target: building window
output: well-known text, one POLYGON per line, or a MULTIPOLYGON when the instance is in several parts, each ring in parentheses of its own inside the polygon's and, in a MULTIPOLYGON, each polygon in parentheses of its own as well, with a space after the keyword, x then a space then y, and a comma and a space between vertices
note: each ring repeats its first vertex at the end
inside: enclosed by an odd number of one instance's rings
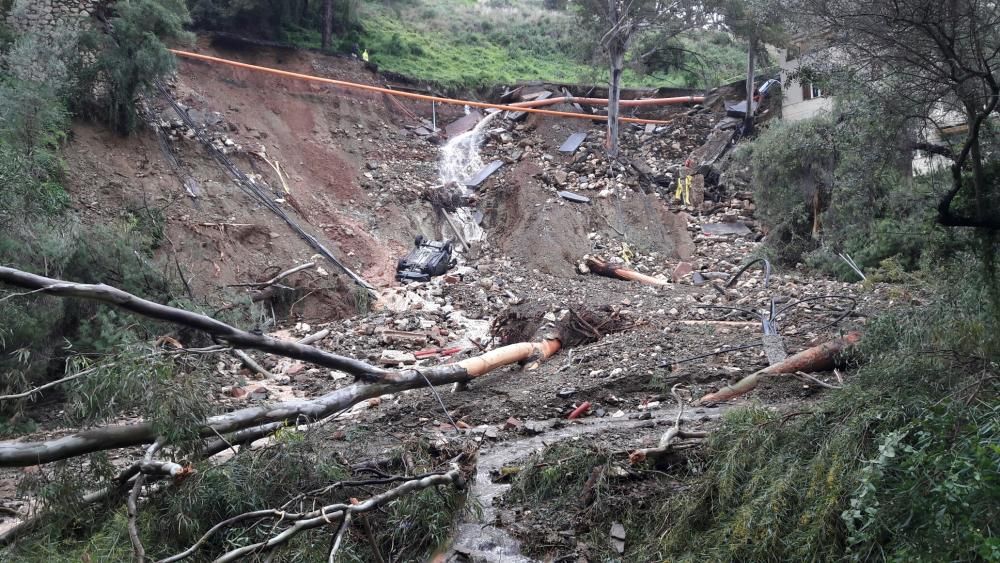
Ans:
POLYGON ((816 84, 812 83, 802 84, 803 100, 809 100, 817 98, 820 98, 824 96, 823 90, 816 84))

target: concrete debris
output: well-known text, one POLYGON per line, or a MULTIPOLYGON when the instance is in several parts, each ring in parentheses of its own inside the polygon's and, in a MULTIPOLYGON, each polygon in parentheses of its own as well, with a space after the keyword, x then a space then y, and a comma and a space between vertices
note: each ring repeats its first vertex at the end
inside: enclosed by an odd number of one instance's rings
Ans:
POLYGON ((625 546, 626 532, 624 526, 618 522, 613 522, 610 532, 610 541, 612 546, 619 555, 625 554, 625 546))
POLYGON ((466 182, 466 186, 471 189, 476 189, 487 179, 505 164, 503 160, 494 160, 488 164, 476 174, 473 178, 466 182))
POLYGON ((578 132, 570 135, 563 143, 558 150, 563 153, 574 153, 587 137, 587 132, 578 132))
POLYGON ((727 236, 729 235, 744 236, 751 234, 750 229, 742 223, 734 222, 725 222, 723 223, 707 223, 702 225, 702 230, 706 235, 715 236, 727 236))
POLYGON ((380 365, 389 366, 411 365, 417 362, 413 353, 406 352, 395 350, 383 350, 379 360, 380 365))
POLYGON ((560 191, 556 193, 565 200, 577 203, 590 203, 590 198, 577 194, 567 191, 560 191))

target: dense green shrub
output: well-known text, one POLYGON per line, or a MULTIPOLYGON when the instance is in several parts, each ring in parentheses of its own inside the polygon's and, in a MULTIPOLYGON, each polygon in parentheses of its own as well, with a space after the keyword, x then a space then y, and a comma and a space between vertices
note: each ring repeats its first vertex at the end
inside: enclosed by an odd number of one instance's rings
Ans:
MULTIPOLYGON (((353 474, 329 448, 329 434, 323 430, 303 432, 290 428, 279 431, 267 448, 244 448, 223 464, 203 462, 196 465, 196 472, 180 486, 149 498, 140 510, 139 529, 148 555, 155 559, 172 555, 190 546, 212 525, 246 511, 283 507, 288 511, 308 510, 319 503, 348 502, 352 497, 364 499, 395 484, 347 487, 330 486, 339 481, 367 479, 363 474, 353 474), (306 492, 315 492, 309 498, 298 495, 306 492)), ((43 493, 51 505, 72 508, 45 522, 42 528, 6 554, 18 561, 73 562, 82 560, 123 561, 131 558, 131 545, 126 530, 125 508, 109 511, 104 507, 81 506, 78 492, 95 482, 81 483, 78 463, 68 462, 50 479, 30 484, 43 493)), ((447 540, 453 523, 465 507, 465 493, 452 487, 439 487, 407 494, 380 509, 355 518, 350 533, 346 534, 341 552, 346 561, 377 561, 373 548, 396 561, 423 561, 447 540)), ((265 539, 274 533, 272 525, 235 525, 222 530, 199 549, 193 560, 207 561, 227 550, 265 539)), ((326 561, 332 531, 326 527, 304 532, 273 554, 275 561, 326 561)), ((407 456, 415 460, 417 473, 439 470, 424 446, 407 447, 407 456)), ((98 459, 93 460, 98 471, 105 465, 98 459)), ((114 471, 105 471, 101 479, 110 479, 114 471)))
MULTIPOLYGON (((0 79, 0 263, 43 274, 86 282, 106 282, 162 302, 171 298, 169 281, 149 259, 163 235, 162 216, 143 207, 123 210, 119 216, 103 225, 83 226, 67 207, 69 198, 62 185, 64 166, 60 152, 68 136, 70 123, 69 98, 78 92, 76 35, 68 31, 49 38, 30 33, 17 38, 1 58, 6 71, 0 79)), ((69 369, 65 360, 84 354, 114 354, 131 344, 151 323, 140 323, 103 311, 94 303, 32 295, 0 300, 0 357, 1 387, 7 391, 21 391, 39 382, 64 375, 69 369)), ((19 407, 8 402, 3 407, 15 410, 19 407)))
POLYGON ((860 368, 843 390, 832 391, 819 403, 788 414, 753 408, 729 413, 722 428, 710 437, 706 477, 676 503, 663 524, 665 531, 660 556, 671 560, 816 561, 850 560, 927 561, 1000 560, 1000 541, 993 525, 1000 517, 1000 415, 997 378, 1000 373, 1000 302, 996 293, 996 271, 984 273, 981 262, 957 260, 934 272, 943 279, 932 287, 941 297, 930 305, 897 310, 878 319, 866 331, 860 368))
POLYGON ((833 170, 835 154, 833 145, 834 123, 830 117, 821 117, 795 122, 779 122, 763 130, 753 143, 745 147, 739 157, 748 158, 753 172, 752 183, 758 208, 757 215, 769 229, 768 241, 781 260, 793 262, 806 252, 816 247, 820 217, 816 217, 814 210, 818 198, 821 203, 828 200, 834 183, 833 170))
MULTIPOLYGON (((943 229, 935 223, 940 196, 951 187, 951 171, 947 168, 927 174, 912 174, 914 147, 924 123, 902 107, 890 86, 885 95, 864 91, 848 77, 812 73, 809 78, 827 82, 839 77, 837 94, 832 111, 803 121, 774 121, 736 153, 750 164, 759 217, 769 231, 767 239, 770 254, 787 263, 802 262, 852 280, 858 278, 836 255, 846 251, 863 269, 879 269, 886 259, 906 271, 981 244, 973 232, 943 229)), ((988 182, 999 177, 1000 161, 995 128, 991 123, 984 128, 981 138, 988 182)), ((971 213, 976 203, 963 194, 952 205, 958 212, 971 213)))
POLYGON ((83 47, 97 52, 96 60, 82 68, 82 92, 92 92, 97 94, 99 107, 106 121, 119 132, 126 134, 134 130, 138 123, 136 108, 139 94, 149 90, 156 80, 173 70, 174 59, 162 41, 167 38, 182 39, 186 37, 183 26, 190 21, 183 0, 134 0, 127 2, 115 2, 110 23, 113 31, 110 35, 98 30, 86 33, 83 38, 83 47))

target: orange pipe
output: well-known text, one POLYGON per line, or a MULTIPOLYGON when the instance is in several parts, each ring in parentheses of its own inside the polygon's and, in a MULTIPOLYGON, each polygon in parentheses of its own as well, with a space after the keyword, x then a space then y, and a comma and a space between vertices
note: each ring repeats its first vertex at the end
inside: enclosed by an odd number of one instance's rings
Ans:
MULTIPOLYGON (((266 73, 293 79, 327 84, 345 88, 366 91, 417 100, 473 107, 485 109, 496 109, 510 111, 518 111, 561 117, 604 121, 608 120, 607 116, 519 107, 514 105, 496 104, 440 97, 414 93, 320 77, 312 75, 291 72, 273 68, 243 63, 237 61, 174 49, 168 50, 176 56, 206 62, 221 64, 253 71, 266 73)), ((623 122, 645 124, 669 124, 669 121, 632 118, 618 118, 623 122)))
POLYGON ((591 407, 591 403, 589 401, 585 401, 570 413, 566 418, 571 420, 579 417, 585 413, 591 407))
POLYGON ((540 342, 524 342, 501 347, 476 357, 463 360, 457 363, 460 367, 466 370, 471 379, 482 375, 494 369, 517 362, 532 359, 547 359, 560 349, 562 343, 557 339, 546 339, 540 342))
MULTIPOLYGON (((563 103, 574 103, 583 105, 598 106, 608 106, 608 100, 603 98, 593 98, 565 96, 563 97, 552 98, 509 104, 521 108, 534 108, 563 103)), ((705 97, 697 96, 685 96, 681 97, 653 98, 634 100, 620 100, 619 107, 636 107, 670 105, 674 105, 688 103, 702 103, 705 97)))
POLYGON ((762 375, 774 375, 800 372, 809 372, 826 371, 834 368, 840 355, 859 342, 861 338, 861 332, 852 331, 841 337, 802 351, 779 362, 747 376, 736 383, 725 387, 714 393, 707 394, 695 403, 697 405, 710 404, 732 399, 755 389, 762 375))

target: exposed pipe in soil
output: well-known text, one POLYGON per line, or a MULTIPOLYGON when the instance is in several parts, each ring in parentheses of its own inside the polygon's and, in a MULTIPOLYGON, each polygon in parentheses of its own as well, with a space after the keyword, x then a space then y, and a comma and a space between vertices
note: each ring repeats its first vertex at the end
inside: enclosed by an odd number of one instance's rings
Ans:
MULTIPOLYGON (((593 106, 607 106, 610 100, 603 98, 597 98, 565 96, 560 97, 513 103, 509 105, 521 108, 535 108, 563 103, 593 106)), ((683 97, 652 98, 633 100, 620 100, 618 104, 621 107, 642 107, 687 104, 696 104, 704 102, 704 97, 698 96, 681 96, 683 97)))
POLYGON ((826 371, 834 368, 843 357, 861 338, 861 332, 853 331, 841 337, 802 351, 779 362, 751 374, 736 383, 725 387, 716 392, 706 395, 695 403, 697 405, 712 404, 731 399, 747 393, 755 388, 758 384, 761 376, 781 374, 794 374, 798 372, 809 372, 826 371))
POLYGON ((544 339, 540 342, 526 342, 508 345, 490 351, 479 356, 460 361, 457 365, 466 371, 470 379, 483 375, 497 368, 515 363, 527 361, 540 361, 548 358, 555 354, 561 346, 559 339, 544 339))
MULTIPOLYGON (((85 298, 112 304, 135 313, 208 332, 235 347, 254 348, 332 368, 361 377, 358 382, 313 399, 295 400, 264 406, 250 407, 207 418, 199 431, 204 437, 212 437, 274 422, 297 422, 300 416, 310 420, 318 420, 368 399, 419 387, 469 381, 500 367, 518 362, 544 360, 558 351, 562 345, 558 337, 544 337, 538 342, 514 343, 459 362, 418 369, 384 370, 354 359, 338 356, 309 346, 281 341, 261 335, 251 334, 206 316, 148 301, 107 285, 80 284, 38 276, 10 268, 0 267, 0 281, 57 296, 85 298)), ((148 421, 132 424, 100 427, 41 442, 0 441, 0 467, 20 467, 52 462, 94 452, 153 443, 157 437, 155 427, 148 421)))
POLYGON ((591 272, 602 276, 630 281, 634 281, 648 285, 659 286, 666 286, 669 282, 665 280, 637 272, 623 267, 608 263, 595 257, 585 256, 584 263, 591 272))
MULTIPOLYGON (((234 67, 300 80, 322 83, 349 89, 353 89, 430 102, 466 106, 483 109, 494 109, 505 110, 598 121, 607 121, 607 116, 579 113, 555 111, 533 108, 521 108, 507 104, 498 104, 425 95, 362 84, 326 78, 240 62, 196 53, 173 49, 167 49, 173 54, 180 57, 206 62, 222 64, 234 67)), ((670 124, 670 121, 633 118, 618 118, 623 122, 646 124, 670 124)))

